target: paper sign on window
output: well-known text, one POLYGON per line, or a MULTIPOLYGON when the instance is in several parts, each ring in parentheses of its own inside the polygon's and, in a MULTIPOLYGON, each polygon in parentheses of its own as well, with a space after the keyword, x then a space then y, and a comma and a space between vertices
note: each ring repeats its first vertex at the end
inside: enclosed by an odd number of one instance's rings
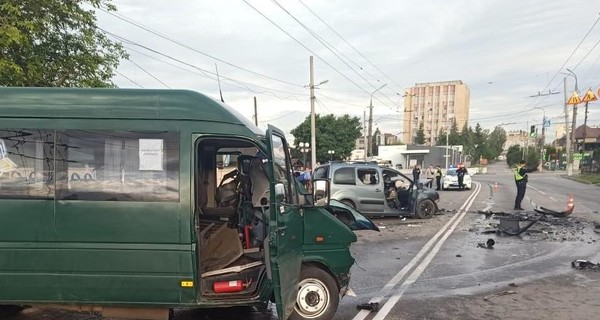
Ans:
POLYGON ((163 139, 139 139, 139 171, 163 171, 163 139))

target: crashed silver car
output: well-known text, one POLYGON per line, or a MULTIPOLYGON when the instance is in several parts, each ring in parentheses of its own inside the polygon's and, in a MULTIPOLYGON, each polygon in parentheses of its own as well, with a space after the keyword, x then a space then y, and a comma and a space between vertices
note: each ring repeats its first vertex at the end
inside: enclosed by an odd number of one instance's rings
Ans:
POLYGON ((328 179, 330 183, 331 198, 339 201, 359 211, 363 214, 371 217, 386 216, 412 216, 420 218, 431 218, 438 210, 439 195, 435 190, 423 187, 422 183, 415 184, 412 180, 400 172, 391 168, 383 167, 369 163, 334 163, 326 163, 314 169, 313 179, 328 179))

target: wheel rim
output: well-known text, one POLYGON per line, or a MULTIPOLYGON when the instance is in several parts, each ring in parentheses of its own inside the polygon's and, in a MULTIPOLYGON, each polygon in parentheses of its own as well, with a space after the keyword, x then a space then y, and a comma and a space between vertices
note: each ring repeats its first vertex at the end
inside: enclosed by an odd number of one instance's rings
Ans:
POLYGON ((328 309, 330 302, 330 294, 325 284, 320 280, 312 278, 301 280, 299 287, 295 308, 298 314, 300 314, 303 318, 312 319, 320 316, 328 309))
POLYGON ((426 201, 422 201, 420 205, 421 212, 423 216, 428 216, 432 214, 433 214, 433 203, 429 202, 431 201, 424 200, 426 201))

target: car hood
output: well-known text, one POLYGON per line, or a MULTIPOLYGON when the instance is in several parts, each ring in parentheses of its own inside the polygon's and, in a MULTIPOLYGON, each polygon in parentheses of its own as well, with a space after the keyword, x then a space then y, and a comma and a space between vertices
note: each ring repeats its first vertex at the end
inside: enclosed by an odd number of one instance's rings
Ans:
POLYGON ((367 230, 380 231, 378 227, 368 218, 363 215, 358 211, 352 207, 349 206, 335 199, 330 199, 330 207, 336 207, 345 209, 351 212, 354 217, 355 221, 353 224, 348 226, 352 230, 367 230))

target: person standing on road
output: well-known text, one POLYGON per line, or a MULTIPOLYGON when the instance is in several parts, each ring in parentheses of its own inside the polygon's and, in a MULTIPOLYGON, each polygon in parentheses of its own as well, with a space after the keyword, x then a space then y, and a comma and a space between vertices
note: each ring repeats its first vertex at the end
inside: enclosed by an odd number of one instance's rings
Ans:
POLYGON ((413 183, 414 181, 415 187, 418 183, 419 177, 421 172, 420 169, 421 168, 417 165, 416 164, 412 171, 413 179, 413 183))
POLYGON ((435 172, 436 184, 436 190, 441 190, 441 183, 442 171, 440 165, 437 165, 436 174, 435 172))
POLYGON ((460 191, 464 190, 464 186, 463 181, 464 177, 467 172, 466 168, 464 167, 463 163, 459 163, 458 167, 456 171, 458 182, 459 189, 460 191))
POLYGON ((514 210, 525 210, 521 207, 521 203, 525 195, 527 182, 528 182, 528 177, 527 173, 532 171, 526 169, 526 160, 521 160, 517 166, 514 173, 515 181, 517 189, 517 194, 515 200, 514 210))
POLYGON ((426 187, 432 188, 433 184, 433 181, 435 177, 435 172, 434 168, 432 164, 430 164, 430 165, 426 171, 426 179, 428 180, 426 185, 428 186, 426 187))

